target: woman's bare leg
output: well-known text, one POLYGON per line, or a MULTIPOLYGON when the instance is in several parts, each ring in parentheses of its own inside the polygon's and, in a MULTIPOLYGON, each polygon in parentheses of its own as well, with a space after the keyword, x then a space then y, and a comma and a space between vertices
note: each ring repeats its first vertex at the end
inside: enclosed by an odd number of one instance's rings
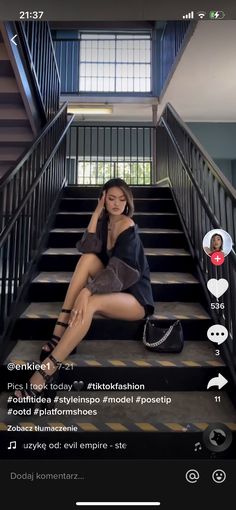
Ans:
POLYGON ((88 304, 83 324, 80 319, 76 324, 66 330, 57 346, 55 348, 53 352, 53 356, 60 361, 64 361, 70 353, 83 339, 89 330, 93 317, 94 313, 99 313, 107 317, 117 319, 131 321, 140 320, 144 318, 145 312, 144 307, 138 302, 134 296, 128 293, 115 292, 108 294, 95 294, 90 296, 88 300, 88 304))
MULTIPOLYGON (((58 361, 63 362, 71 352, 83 339, 86 335, 91 325, 93 315, 97 312, 111 318, 120 319, 131 320, 131 321, 144 319, 145 311, 143 307, 132 294, 117 292, 117 293, 105 294, 101 295, 99 294, 90 296, 88 302, 87 308, 83 324, 80 320, 77 324, 66 330, 58 344, 53 351, 52 355, 58 361)), ((31 383, 39 386, 43 384, 42 376, 36 371, 30 380, 31 383)), ((50 375, 55 372, 55 367, 48 357, 44 362, 47 367, 46 372, 50 375)))
MULTIPOLYGON (((84 288, 88 281, 89 276, 90 277, 94 278, 96 274, 102 270, 104 266, 100 259, 96 255, 92 253, 88 253, 82 255, 79 260, 76 267, 70 282, 65 298, 62 308, 65 309, 71 310, 78 295, 81 289, 84 288)), ((60 312, 57 320, 61 322, 68 324, 70 316, 69 313, 60 312)), ((56 325, 52 334, 61 337, 65 330, 64 326, 56 325)), ((43 347, 43 350, 47 351, 51 350, 46 343, 43 347)))

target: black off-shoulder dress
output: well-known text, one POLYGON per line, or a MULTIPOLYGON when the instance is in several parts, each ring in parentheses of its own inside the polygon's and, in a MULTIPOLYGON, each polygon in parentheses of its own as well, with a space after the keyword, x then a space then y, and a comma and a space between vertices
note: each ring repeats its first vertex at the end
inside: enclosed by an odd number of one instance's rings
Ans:
POLYGON ((76 245, 79 252, 84 253, 95 253, 100 259, 105 267, 94 279, 85 286, 93 293, 126 292, 132 294, 145 309, 145 317, 152 315, 154 312, 154 304, 150 279, 150 272, 147 260, 141 240, 138 231, 138 225, 136 224, 126 229, 117 237, 116 242, 112 250, 107 251, 108 220, 108 216, 104 215, 98 222, 97 226, 96 233, 90 233, 86 230, 81 239, 76 245))

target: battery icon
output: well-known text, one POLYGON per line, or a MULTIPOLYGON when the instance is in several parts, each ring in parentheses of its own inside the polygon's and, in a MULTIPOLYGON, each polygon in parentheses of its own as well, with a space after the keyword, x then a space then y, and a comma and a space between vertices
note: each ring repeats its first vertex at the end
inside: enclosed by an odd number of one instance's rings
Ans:
POLYGON ((209 14, 209 18, 213 20, 219 20, 224 18, 225 16, 225 15, 224 11, 220 11, 212 10, 209 14))

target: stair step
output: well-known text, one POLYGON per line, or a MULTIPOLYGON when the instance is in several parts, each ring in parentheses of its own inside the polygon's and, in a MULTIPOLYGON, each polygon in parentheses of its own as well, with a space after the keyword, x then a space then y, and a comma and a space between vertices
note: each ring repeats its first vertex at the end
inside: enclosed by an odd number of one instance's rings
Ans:
MULTIPOLYGON (((187 250, 183 249, 179 249, 153 248, 145 248, 145 254, 148 256, 160 256, 177 257, 175 256, 184 257, 191 257, 190 253, 187 250)), ((57 256, 77 255, 78 257, 78 250, 75 248, 49 248, 43 252, 43 255, 57 256)))
MULTIPOLYGON (((154 300, 173 301, 173 299, 184 301, 194 299, 194 301, 200 299, 201 293, 200 294, 201 288, 199 282, 192 274, 176 272, 151 272, 150 277, 154 300)), ((38 301, 59 299, 63 299, 65 295, 73 274, 72 272, 55 271, 51 272, 47 271, 48 272, 42 272, 33 279, 29 288, 28 299, 34 301, 38 301)))
MULTIPOLYGON (((178 229, 156 228, 139 228, 140 237, 144 247, 148 246, 151 248, 181 248, 188 249, 187 242, 185 237, 183 231, 178 229)), ((51 230, 49 238, 49 247, 70 247, 75 246, 77 242, 82 236, 84 232, 84 228, 55 228, 51 230)))
MULTIPOLYGON (((211 318, 200 303, 178 302, 160 302, 155 303, 155 312, 151 319, 162 327, 166 328, 176 320, 181 320, 185 340, 199 341, 205 339, 207 330, 212 323, 211 318)), ((13 333, 13 339, 37 340, 44 338, 45 341, 51 338, 52 332, 60 310, 62 306, 62 302, 32 302, 25 310, 16 322, 13 333)), ((124 341, 131 340, 141 340, 143 332, 144 320, 138 321, 129 321, 110 319, 96 313, 85 339, 94 340, 109 340, 112 338, 114 340, 122 338, 124 341)))
MULTIPOLYGON (((222 359, 216 358, 214 349, 209 341, 186 342, 183 351, 178 354, 157 353, 148 351, 140 341, 125 341, 125 349, 122 340, 111 340, 107 341, 93 340, 92 347, 90 341, 84 340, 77 348, 77 353, 64 361, 64 367, 61 371, 61 380, 66 384, 71 384, 75 380, 83 380, 86 388, 89 382, 107 383, 109 381, 114 384, 118 379, 121 384, 126 382, 145 385, 145 391, 161 390, 166 391, 170 390, 179 391, 187 389, 194 391, 205 390, 210 379, 214 376, 217 369, 224 377, 228 377, 227 370, 222 359)), ((3 389, 7 389, 7 384, 9 380, 9 373, 6 366, 9 362, 21 365, 38 359, 41 348, 45 341, 34 341, 30 342, 26 341, 19 341, 5 363, 1 379, 3 389)), ((23 375, 17 370, 12 370, 10 376, 10 380, 17 383, 23 375)), ((27 381, 33 372, 28 369, 25 375, 27 381)))
POLYGON ((5 44, 2 42, 0 42, 0 63, 1 61, 0 65, 1 67, 2 61, 9 60, 9 59, 6 49, 5 44))
POLYGON ((14 126, 12 127, 19 126, 25 126, 29 125, 29 122, 24 108, 23 105, 18 104, 0 104, 0 126, 14 126))
MULTIPOLYGON (((15 104, 17 105, 22 103, 22 101, 21 96, 19 91, 15 92, 0 92, 0 106, 3 104, 10 103, 15 104)), ((1 75, 0 78, 1 80, 1 75)), ((1 87, 1 83, 0 85, 1 87)))
MULTIPOLYGON (((152 285, 153 284, 169 284, 173 283, 177 284, 180 283, 189 284, 187 283, 194 284, 199 284, 198 280, 192 275, 187 273, 178 273, 152 272, 150 275, 152 285)), ((69 272, 42 272, 33 279, 33 283, 70 283, 73 273, 69 272)))
MULTIPOLYGON (((134 200, 135 208, 140 211, 159 212, 176 212, 175 204, 172 198, 135 198, 134 200)), ((95 210, 97 203, 97 198, 77 198, 62 198, 60 205, 60 211, 86 211, 95 210)))
POLYGON ((25 127, 0 127, 0 142, 3 143, 7 143, 8 145, 14 143, 20 143, 20 144, 24 143, 28 143, 32 141, 33 141, 33 134, 31 130, 25 127))
MULTIPOLYGON (((150 213, 146 212, 136 212, 133 216, 134 222, 140 226, 138 227, 144 227, 177 228, 181 227, 179 216, 175 213, 163 213, 153 212, 150 216, 150 213)), ((55 223, 55 227, 79 227, 86 228, 88 225, 90 220, 93 213, 92 211, 86 212, 76 212, 60 211, 56 216, 55 223)))
POLYGON ((1 77, 0 75, 0 95, 4 93, 7 94, 15 93, 19 93, 19 89, 18 88, 17 83, 14 77, 1 77))
POLYGON ((10 78, 14 77, 14 74, 13 69, 9 60, 0 60, 0 77, 6 77, 10 78))
MULTIPOLYGON (((155 304, 155 311, 152 317, 158 320, 170 320, 185 319, 187 320, 196 318, 199 320, 206 320, 210 319, 209 315, 202 306, 198 303, 165 302, 159 302, 155 304)), ((21 315, 21 318, 49 318, 56 319, 59 313, 62 306, 62 302, 34 302, 36 303, 31 303, 21 315)))
MULTIPOLYGON (((13 70, 7 52, 5 45, 3 42, 0 42, 0 77, 4 78, 2 77, 14 78, 13 70)), ((0 87, 0 93, 2 89, 0 87)))
MULTIPOLYGON (((134 198, 139 198, 137 197, 146 198, 156 197, 163 198, 168 198, 172 197, 170 187, 162 187, 153 185, 139 186, 132 186, 132 185, 128 187, 130 187, 133 194, 134 198)), ((69 185, 64 190, 64 197, 68 198, 72 197, 79 198, 90 198, 94 197, 97 199, 101 191, 101 186, 79 185, 69 185)))
POLYGON ((0 177, 1 179, 12 166, 12 163, 2 163, 0 160, 0 177))
MULTIPOLYGON (((108 398, 118 399, 111 404, 103 401, 105 391, 84 391, 78 396, 87 398, 91 397, 101 400, 92 406, 98 413, 93 416, 85 415, 64 416, 60 414, 60 420, 55 416, 46 415, 40 418, 36 416, 32 417, 8 415, 6 409, 8 393, 2 393, 0 400, 0 429, 4 430, 4 424, 41 425, 64 425, 68 426, 73 424, 78 427, 78 432, 158 432, 178 433, 183 432, 201 432, 206 429, 209 424, 216 423, 222 423, 235 431, 236 417, 235 410, 225 391, 221 390, 221 405, 215 405, 214 391, 203 392, 199 391, 193 392, 164 392, 166 393, 138 391, 134 392, 114 391, 109 392, 108 398), (131 401, 125 405, 117 400, 123 397, 130 397, 131 401), (148 403, 148 399, 162 399, 165 397, 164 402, 148 403), (137 395, 146 399, 146 403, 136 403, 137 395), (168 406, 165 402, 167 398, 172 400, 168 406)), ((85 410, 91 409, 91 403, 80 403, 79 408, 85 410)), ((59 410, 68 409, 65 403, 59 403, 55 405, 59 410)), ((68 398, 68 392, 58 392, 58 396, 68 398)), ((70 403, 70 409, 78 409, 78 403, 70 403)))
MULTIPOLYGON (((210 365, 197 366, 197 362, 194 367, 185 365, 179 366, 168 366, 173 362, 163 361, 163 365, 156 363, 155 366, 148 362, 141 360, 137 360, 136 365, 145 364, 141 369, 139 366, 126 366, 123 362, 122 371, 120 371, 113 365, 121 361, 114 359, 110 366, 102 366, 102 363, 96 360, 88 360, 79 366, 71 363, 71 360, 62 366, 59 382, 69 385, 72 385, 74 381, 82 380, 86 389, 90 383, 94 384, 90 388, 97 389, 99 388, 95 384, 115 384, 118 380, 120 384, 129 384, 131 389, 141 385, 147 391, 170 391, 174 392, 179 391, 205 391, 209 381, 219 373, 229 381, 229 370, 224 366, 208 366, 210 365)), ((1 374, 1 387, 5 392, 9 387, 9 382, 19 384, 28 381, 33 374, 33 370, 24 369, 24 374, 20 373, 18 369, 11 371, 10 379, 6 364, 2 369, 1 374)), ((18 358, 11 358, 11 362, 19 365, 18 358)), ((20 360, 24 364, 28 362, 24 360, 20 360)), ((188 363, 196 363, 192 361, 188 363)))
MULTIPOLYGON (((183 271, 192 272, 194 268, 193 260, 190 254, 187 250, 178 248, 145 248, 145 252, 148 262, 150 271, 183 271)), ((77 248, 50 248, 44 252, 41 257, 38 268, 41 271, 63 271, 66 269, 73 272, 81 255, 78 252, 77 248)))
MULTIPOLYGON (((139 232, 140 234, 144 233, 155 234, 162 234, 162 233, 171 235, 174 234, 182 234, 183 232, 182 230, 176 229, 155 228, 139 228, 139 232)), ((84 232, 84 228, 56 228, 51 230, 51 232, 62 233, 64 234, 69 233, 79 233, 83 234, 84 232)))
POLYGON ((14 146, 8 147, 0 146, 0 161, 4 161, 5 162, 10 161, 8 162, 13 162, 17 161, 24 152, 25 151, 25 147, 21 146, 14 146))
MULTIPOLYGON (((145 248, 146 247, 154 248, 157 246, 160 248, 177 248, 188 249, 188 247, 184 232, 178 229, 158 228, 139 228, 138 230, 142 241, 145 248)), ((79 239, 81 239, 83 233, 85 229, 83 228, 55 228, 51 230, 49 238, 49 247, 74 247, 79 239)))
POLYGON ((27 117, 26 112, 23 106, 24 105, 15 105, 9 104, 5 104, 0 106, 0 119, 27 119, 27 117))
MULTIPOLYGON (((172 368, 181 366, 194 368, 196 366, 205 366, 224 367, 226 363, 220 358, 215 356, 215 350, 213 345, 209 340, 196 342, 190 341, 186 342, 181 353, 176 354, 172 353, 158 353, 147 350, 142 343, 138 341, 128 340, 125 343, 125 349, 122 340, 111 340, 107 341, 97 340, 93 340, 92 347, 90 341, 84 340, 78 345, 76 353, 68 358, 64 363, 71 363, 75 366, 80 367, 92 367, 97 365, 99 367, 113 367, 118 370, 123 367, 130 367, 143 368, 146 366, 168 366, 172 368)), ((6 363, 13 361, 23 362, 37 360, 40 351, 45 342, 44 340, 36 340, 31 342, 19 340, 5 362, 6 363)))

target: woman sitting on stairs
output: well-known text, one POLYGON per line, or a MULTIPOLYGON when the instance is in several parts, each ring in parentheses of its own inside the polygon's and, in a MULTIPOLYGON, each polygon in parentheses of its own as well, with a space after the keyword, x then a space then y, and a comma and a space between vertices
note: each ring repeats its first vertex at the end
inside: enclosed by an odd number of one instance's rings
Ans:
POLYGON ((86 335, 96 312, 110 318, 132 321, 140 320, 154 313, 154 305, 150 279, 150 273, 148 264, 138 232, 138 226, 131 220, 134 211, 133 196, 131 190, 124 180, 117 178, 104 183, 98 203, 87 228, 81 240, 75 245, 82 254, 76 267, 73 275, 51 340, 43 346, 39 360, 44 361, 44 369, 35 372, 30 380, 30 389, 15 392, 15 397, 37 396, 43 393, 42 389, 48 382, 53 381, 60 365, 73 351, 86 335))

